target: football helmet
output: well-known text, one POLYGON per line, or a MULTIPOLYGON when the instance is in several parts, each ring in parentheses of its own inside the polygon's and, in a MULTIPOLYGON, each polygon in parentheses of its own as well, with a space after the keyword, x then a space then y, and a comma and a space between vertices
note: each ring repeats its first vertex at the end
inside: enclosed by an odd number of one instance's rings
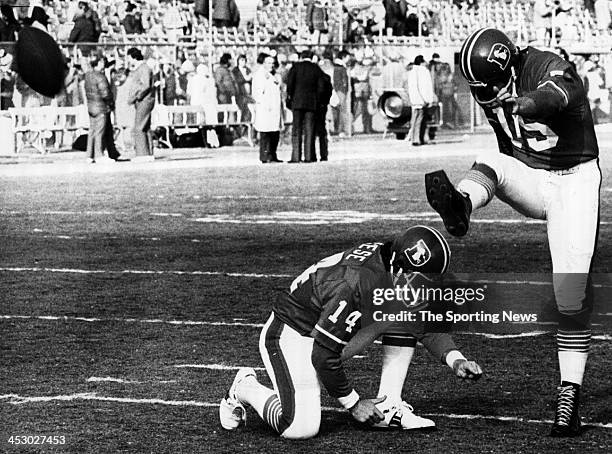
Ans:
POLYGON ((438 230, 427 226, 417 225, 406 230, 403 234, 396 237, 391 246, 392 255, 391 262, 391 270, 392 274, 415 272, 425 273, 440 274, 446 272, 450 261, 451 252, 448 244, 446 240, 438 230))
POLYGON ((496 97, 498 91, 504 87, 509 87, 515 77, 515 67, 518 56, 518 49, 512 41, 502 32, 490 27, 477 30, 471 34, 464 43, 460 52, 460 70, 467 81, 476 100, 480 104, 487 104, 492 102, 496 97))

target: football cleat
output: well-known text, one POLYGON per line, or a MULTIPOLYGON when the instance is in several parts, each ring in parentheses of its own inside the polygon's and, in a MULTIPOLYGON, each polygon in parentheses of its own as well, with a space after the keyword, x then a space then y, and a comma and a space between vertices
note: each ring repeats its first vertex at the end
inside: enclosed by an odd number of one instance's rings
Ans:
POLYGON ((579 386, 571 384, 562 384, 558 389, 557 405, 555 419, 550 435, 553 437, 574 437, 581 434, 581 423, 579 413, 579 386))
POLYGON ((387 429, 418 430, 432 430, 436 429, 435 423, 432 420, 415 415, 413 407, 403 401, 399 405, 395 404, 388 405, 383 402, 377 406, 384 416, 384 420, 373 425, 374 428, 387 429))
POLYGON ((459 237, 464 236, 468 230, 472 206, 469 196, 463 194, 456 190, 443 170, 425 174, 426 192, 427 200, 433 209, 439 213, 448 232, 453 235, 459 237))
POLYGON ((219 415, 221 426, 227 430, 234 430, 244 423, 246 423, 246 409, 242 402, 238 398, 236 394, 236 389, 239 383, 249 376, 256 378, 256 374, 253 368, 241 368, 237 373, 235 378, 225 397, 221 400, 219 408, 219 415))

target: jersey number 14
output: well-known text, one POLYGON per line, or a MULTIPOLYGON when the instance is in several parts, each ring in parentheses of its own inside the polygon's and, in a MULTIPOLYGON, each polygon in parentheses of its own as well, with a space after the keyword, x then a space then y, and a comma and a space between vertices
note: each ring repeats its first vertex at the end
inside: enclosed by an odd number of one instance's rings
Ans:
MULTIPOLYGON (((362 315, 358 310, 352 312, 346 317, 345 322, 347 326, 346 328, 346 332, 351 333, 354 327, 359 319, 362 315)), ((333 314, 329 315, 328 320, 335 324, 337 323, 341 314, 344 310, 348 304, 345 300, 340 301, 337 309, 333 314)))

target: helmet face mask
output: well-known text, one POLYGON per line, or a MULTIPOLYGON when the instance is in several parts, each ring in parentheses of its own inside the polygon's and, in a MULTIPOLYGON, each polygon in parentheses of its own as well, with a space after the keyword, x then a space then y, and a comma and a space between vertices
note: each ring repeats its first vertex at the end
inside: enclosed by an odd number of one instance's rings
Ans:
POLYGON ((514 83, 516 79, 514 69, 513 67, 509 78, 496 80, 485 83, 477 82, 469 83, 470 89, 473 96, 476 101, 479 104, 484 107, 493 106, 496 102, 497 95, 504 88, 509 91, 513 90, 514 83))

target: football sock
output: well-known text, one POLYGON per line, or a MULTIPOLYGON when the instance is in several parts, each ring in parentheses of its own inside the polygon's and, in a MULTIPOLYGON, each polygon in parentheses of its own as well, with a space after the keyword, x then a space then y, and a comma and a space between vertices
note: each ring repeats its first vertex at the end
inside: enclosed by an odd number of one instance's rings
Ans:
POLYGON ((278 432, 280 432, 279 427, 282 415, 282 408, 280 400, 277 395, 271 395, 264 405, 263 414, 259 414, 268 424, 278 432))
MULTIPOLYGON (((408 369, 412 359, 415 350, 414 346, 410 347, 405 346, 383 345, 383 362, 379 388, 378 392, 378 396, 387 396, 386 401, 392 403, 398 403, 402 401, 402 391, 408 369)), ((416 340, 413 337, 415 345, 416 340)))
MULTIPOLYGON (((273 390, 266 387, 258 382, 256 378, 251 376, 246 378, 237 385, 236 390, 236 397, 243 403, 250 405, 265 421, 269 422, 265 417, 265 409, 268 401, 273 397, 278 398, 273 390)), ((280 407, 280 400, 279 402, 279 409, 280 407)))
POLYGON ((582 385, 583 378, 589 350, 591 335, 591 330, 571 331, 566 331, 559 329, 557 334, 558 356, 561 380, 563 382, 568 382, 579 385, 582 385))
POLYGON ((466 175, 457 185, 457 190, 469 196, 471 201, 473 210, 484 206, 490 202, 495 194, 498 182, 497 176, 493 169, 484 164, 475 163, 472 168, 468 171, 466 175))

